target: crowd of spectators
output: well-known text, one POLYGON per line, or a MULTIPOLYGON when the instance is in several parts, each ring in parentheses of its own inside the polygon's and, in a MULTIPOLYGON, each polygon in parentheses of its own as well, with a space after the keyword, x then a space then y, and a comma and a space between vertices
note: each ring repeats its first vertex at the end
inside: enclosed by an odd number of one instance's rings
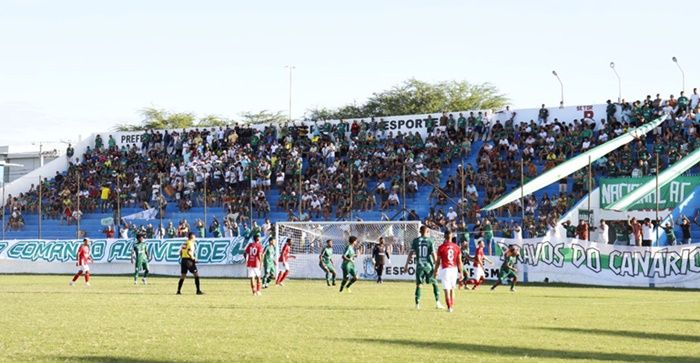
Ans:
MULTIPOLYGON (((84 213, 111 211, 120 229, 155 236, 179 236, 190 230, 189 222, 200 235, 223 236, 247 234, 259 227, 253 219, 268 218, 272 210, 286 211, 289 220, 346 220, 363 211, 381 211, 385 218, 419 220, 436 229, 470 230, 478 234, 487 220, 493 230, 504 236, 542 236, 589 190, 586 169, 560 181, 558 193, 525 196, 523 206, 519 200, 489 214, 479 209, 520 185, 521 167, 526 181, 578 154, 662 115, 670 116, 661 126, 650 133, 594 162, 594 176, 643 176, 655 173, 654 154, 659 155, 662 169, 697 148, 700 129, 699 95, 695 89, 692 96, 648 97, 640 101, 615 103, 608 101, 607 116, 601 119, 560 120, 549 117, 549 111, 543 104, 537 120, 515 121, 516 114, 507 108, 496 116, 486 113, 448 114, 428 118, 426 134, 390 130, 382 118, 337 123, 317 122, 311 127, 290 124, 260 129, 236 126, 168 131, 146 130, 140 137, 142 144, 120 145, 111 135, 95 137, 95 144, 81 155, 75 155, 71 147, 66 151, 70 162, 67 172, 42 180, 42 213, 45 218, 57 219, 66 224, 78 223, 84 213), (177 227, 156 225, 133 226, 118 213, 125 208, 156 209, 162 216, 174 211, 184 212, 205 204, 221 213, 206 226, 200 221, 180 221, 177 227), (430 203, 430 211, 421 217, 407 202, 423 185, 432 188, 429 199, 417 203, 430 203), (274 206, 268 200, 272 187, 280 196, 274 206), (458 162, 455 174, 443 177, 443 171, 458 162), (510 221, 524 215, 525 219, 518 222, 510 221)), ((28 191, 8 198, 6 208, 13 216, 6 228, 21 228, 22 212, 38 212, 38 186, 32 185, 28 191)), ((116 231, 105 228, 105 236, 116 231)))

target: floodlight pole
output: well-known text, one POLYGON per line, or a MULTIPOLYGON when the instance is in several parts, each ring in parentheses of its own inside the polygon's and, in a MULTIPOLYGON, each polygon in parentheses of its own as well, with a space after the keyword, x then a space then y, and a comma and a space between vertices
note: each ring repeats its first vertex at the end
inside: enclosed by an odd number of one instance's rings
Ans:
POLYGON ((686 90, 685 89, 685 75, 684 71, 680 65, 676 57, 674 57, 676 56, 672 57, 672 60, 676 65, 680 71, 682 76, 682 91, 686 90))
POLYGON ((614 62, 610 62, 610 67, 613 71, 618 81, 618 103, 622 102, 621 101, 621 79, 617 71, 616 72, 615 64, 614 62))
POLYGON ((288 119, 290 123, 292 120, 292 75, 293 71, 296 67, 292 65, 287 65, 285 68, 289 69, 289 90, 288 119))
POLYGON ((552 73, 557 79, 560 84, 561 97, 560 100, 560 108, 563 108, 564 106, 564 89, 563 84, 556 70, 553 70, 552 73))

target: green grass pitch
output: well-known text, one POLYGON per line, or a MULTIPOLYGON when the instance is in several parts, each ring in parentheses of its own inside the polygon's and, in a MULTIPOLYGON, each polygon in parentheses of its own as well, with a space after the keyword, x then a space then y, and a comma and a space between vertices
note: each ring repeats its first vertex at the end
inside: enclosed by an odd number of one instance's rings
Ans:
POLYGON ((177 278, 152 278, 148 286, 133 286, 130 277, 93 277, 91 286, 68 287, 68 276, 0 276, 0 361, 150 362, 207 362, 211 361, 250 362, 419 362, 484 361, 488 362, 607 361, 634 362, 700 362, 700 291, 685 291, 539 286, 521 286, 515 294, 502 287, 492 293, 487 287, 475 292, 458 291, 455 313, 435 310, 431 289, 424 289, 422 309, 416 312, 413 302, 414 284, 407 282, 390 282, 380 285, 367 281, 358 281, 349 295, 327 287, 323 281, 291 280, 283 287, 264 290, 262 296, 252 297, 246 280, 202 278, 203 296, 195 296, 192 278, 187 280, 181 296, 175 296, 177 278))

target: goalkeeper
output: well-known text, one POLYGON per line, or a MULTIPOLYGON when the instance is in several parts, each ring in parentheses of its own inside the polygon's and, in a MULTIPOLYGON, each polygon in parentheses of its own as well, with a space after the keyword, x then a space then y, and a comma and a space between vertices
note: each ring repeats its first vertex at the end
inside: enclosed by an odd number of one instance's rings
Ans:
POLYGON ((326 246, 322 250, 319 256, 319 266, 325 273, 325 278, 328 286, 336 286, 336 272, 333 263, 332 259, 333 253, 333 245, 332 240, 326 240, 326 246))
POLYGON ((276 240, 272 237, 268 242, 268 243, 264 250, 263 255, 263 267, 262 288, 268 288, 270 281, 276 278, 276 261, 277 253, 276 240))

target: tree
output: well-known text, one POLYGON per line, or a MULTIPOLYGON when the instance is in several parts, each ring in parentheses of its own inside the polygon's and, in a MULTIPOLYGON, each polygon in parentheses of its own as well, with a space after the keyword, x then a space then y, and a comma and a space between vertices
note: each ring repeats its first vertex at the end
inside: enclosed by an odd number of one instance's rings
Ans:
POLYGON ((242 113, 242 123, 250 125, 261 124, 281 124, 287 121, 287 117, 282 111, 278 111, 274 113, 267 110, 263 110, 257 113, 248 112, 242 113))
POLYGON ((335 109, 319 108, 308 110, 306 118, 314 120, 348 118, 362 118, 374 116, 381 116, 415 114, 435 113, 445 111, 450 111, 480 109, 498 109, 503 107, 508 99, 494 86, 488 83, 472 84, 465 81, 446 81, 432 84, 414 79, 409 79, 401 84, 384 91, 372 94, 365 104, 359 106, 352 104, 335 109))
POLYGON ((178 129, 196 127, 214 127, 232 125, 233 121, 214 115, 209 115, 197 120, 193 113, 171 113, 164 110, 153 107, 149 107, 141 110, 141 114, 143 118, 140 124, 120 124, 115 127, 116 131, 137 131, 161 129, 178 129))

